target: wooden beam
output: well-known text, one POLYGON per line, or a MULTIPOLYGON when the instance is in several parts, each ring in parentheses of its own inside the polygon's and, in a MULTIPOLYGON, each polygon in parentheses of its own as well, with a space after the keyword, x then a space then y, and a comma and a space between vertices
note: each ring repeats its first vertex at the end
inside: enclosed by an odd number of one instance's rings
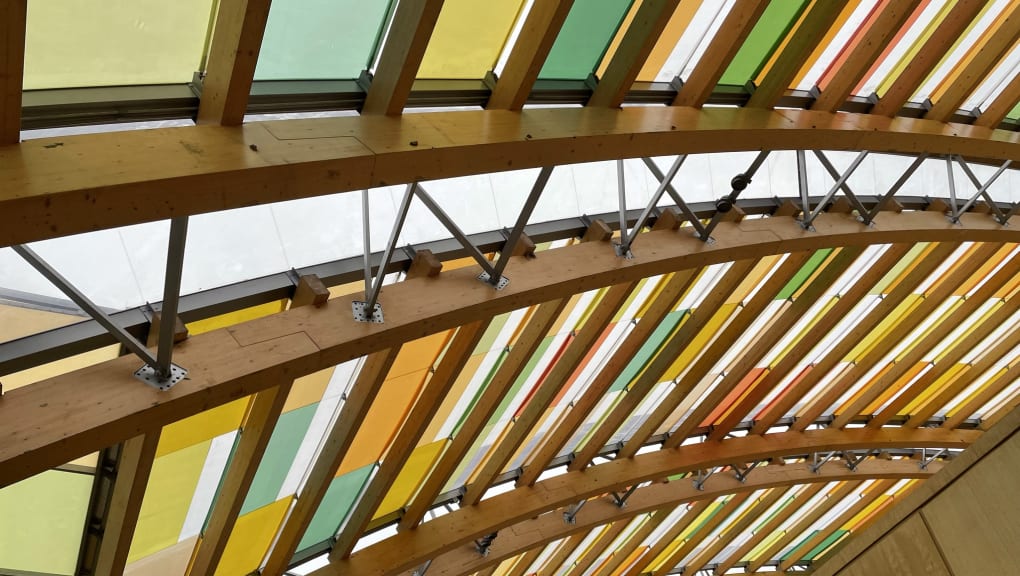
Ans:
POLYGON ((159 442, 160 432, 156 430, 127 440, 122 445, 117 467, 117 474, 103 528, 103 536, 100 542, 96 563, 96 574, 121 574, 124 570, 159 442))
POLYGON ((705 103, 727 68, 742 46, 768 5, 768 0, 738 0, 726 17, 718 31, 714 36, 689 77, 673 102, 673 106, 689 106, 699 108, 705 103))
POLYGON ((554 554, 547 562, 545 566, 537 572, 538 576, 551 576, 554 574, 558 574, 566 561, 574 552, 586 538, 587 534, 583 533, 577 533, 568 537, 554 554))
POLYGON ((27 0, 0 0, 0 147, 20 143, 22 98, 27 10, 27 0))
POLYGON ((453 387, 458 377, 480 341, 491 320, 474 322, 459 329, 428 382, 401 426, 380 466, 348 515, 330 553, 330 558, 342 558, 348 556, 407 462, 445 398, 453 387))
MULTIPOLYGON (((415 567, 423 562, 463 547, 474 539, 539 516, 549 517, 543 513, 643 482, 658 480, 677 474, 728 465, 734 462, 751 462, 775 456, 842 450, 905 447, 964 447, 979 437, 981 432, 965 430, 887 428, 883 429, 823 430, 741 437, 717 443, 687 445, 675 450, 662 450, 600 465, 595 472, 571 472, 539 482, 535 486, 516 489, 487 499, 483 505, 462 508, 360 550, 347 559, 334 561, 321 574, 337 573, 352 576, 390 576, 415 567)), ((729 475, 714 475, 719 487, 731 493, 734 485, 758 488, 781 485, 790 479, 782 471, 794 474, 799 465, 758 467, 745 485, 729 475), (777 470, 759 478, 771 477, 773 483, 753 485, 750 480, 762 471, 777 470)), ((635 514, 686 500, 656 500, 654 506, 645 509, 636 499, 640 494, 655 494, 651 489, 660 484, 634 492, 623 513, 635 514)), ((576 518, 578 528, 594 516, 591 509, 598 508, 588 505, 576 518)), ((689 482, 663 488, 674 499, 685 485, 698 492, 689 482)), ((923 476, 916 462, 880 460, 875 462, 909 464, 907 468, 923 476)), ((554 540, 573 532, 543 532, 541 536, 554 540)), ((842 464, 840 474, 862 474, 861 468, 855 473, 842 464)), ((614 519, 621 513, 620 508, 606 501, 613 509, 614 519)), ((552 515, 557 524, 571 526, 556 515, 552 515)), ((901 478, 901 471, 892 476, 901 478)), ((701 493, 708 495, 711 488, 701 493)))
POLYGON ((624 371, 634 355, 644 344, 655 329, 674 308, 681 298, 696 282, 702 271, 693 269, 675 273, 666 281, 662 289, 645 311, 642 317, 581 395, 575 402, 527 463, 517 483, 518 487, 532 485, 589 416, 619 376, 624 371))
POLYGON ((1020 100, 1020 75, 1017 75, 1006 85, 988 106, 987 109, 983 110, 974 123, 974 125, 992 129, 997 128, 1017 104, 1020 100))
POLYGON ((311 305, 317 307, 324 305, 328 301, 330 294, 329 290, 316 275, 313 274, 300 276, 291 304, 292 308, 311 305))
POLYGON ((401 114, 409 96, 420 65, 443 5, 443 0, 403 0, 397 6, 391 22, 385 42, 362 109, 361 114, 397 116, 401 114))
POLYGON ((605 72, 602 76, 587 105, 591 106, 616 108, 620 106, 660 36, 679 4, 681 0, 646 0, 641 3, 633 20, 627 29, 605 72))
POLYGON ((419 523, 473 444, 500 404, 567 304, 567 299, 560 299, 541 304, 535 309, 517 340, 510 348, 510 352, 495 374, 461 426, 459 432, 453 439, 402 516, 398 528, 404 530, 413 528, 419 523))
POLYGON ((714 501, 714 498, 705 498, 688 503, 688 511, 672 526, 655 541, 649 548, 624 574, 628 576, 638 576, 645 573, 644 569, 665 551, 668 546, 674 541, 696 520, 705 512, 714 501))
POLYGON ((810 111, 642 106, 619 109, 586 108, 529 110, 522 113, 492 110, 416 114, 395 118, 372 116, 248 123, 239 127, 199 126, 39 139, 0 149, 0 172, 6 181, 0 192, 1 246, 150 221, 392 184, 549 165, 671 154, 774 149, 878 150, 904 153, 959 154, 969 158, 1020 161, 1016 137, 983 128, 904 118, 890 119, 868 115, 846 114, 834 115, 810 111))
POLYGON ((993 71, 996 66, 1011 50, 1020 36, 1020 5, 1012 3, 992 26, 999 25, 984 41, 955 77, 944 92, 925 117, 933 120, 947 122, 957 112, 968 96, 979 88, 986 77, 993 71))
POLYGON ((878 6, 874 17, 866 21, 863 34, 841 62, 837 59, 839 70, 824 87, 811 109, 828 112, 836 112, 844 104, 861 81, 915 12, 923 0, 887 0, 878 6))
POLYGON ((568 466, 568 470, 582 470, 589 465, 631 414, 662 379, 681 353, 705 327, 722 305, 746 278, 757 262, 753 260, 741 260, 734 263, 716 283, 688 319, 679 326, 648 363, 597 428, 568 466))
POLYGON ((611 576, 619 571, 634 552, 673 512, 673 507, 664 507, 651 513, 649 517, 628 539, 625 543, 613 550, 611 558, 591 576, 611 576))
POLYGON ((542 552, 544 547, 542 546, 537 546, 524 553, 511 570, 507 572, 505 576, 525 576, 526 571, 542 552))
MULTIPOLYGON (((721 576, 740 561, 766 538, 775 533, 778 528, 800 509, 792 502, 785 506, 764 523, 753 535, 725 559, 717 565, 714 571, 715 576, 721 576)), ((792 497, 801 503, 807 502, 825 488, 825 484, 816 483, 807 486, 802 490, 796 491, 792 489, 786 491, 784 495, 796 492, 792 497)))
POLYGON ((848 3, 848 0, 836 0, 824 2, 815 2, 809 6, 799 25, 789 33, 789 40, 764 79, 752 94, 747 104, 748 107, 772 108, 790 87, 796 75, 836 21, 848 3))
POLYGON ((521 412, 514 420, 509 429, 489 452, 488 459, 475 476, 461 500, 461 506, 476 505, 496 478, 527 438, 566 383, 631 294, 638 283, 626 283, 609 288, 585 323, 540 383, 521 412))
POLYGON ((565 572, 562 576, 584 576, 597 559, 601 550, 606 546, 609 546, 623 531, 627 527, 628 522, 624 520, 619 520, 609 525, 607 529, 602 532, 585 553, 575 561, 574 565, 565 572))
POLYGON ((269 14, 271 0, 220 0, 217 10, 202 87, 197 123, 204 124, 240 125, 245 115, 254 75, 269 14))
POLYGON ((871 113, 875 115, 892 116, 897 114, 913 95, 971 23, 981 12, 988 3, 984 0, 960 0, 951 10, 923 45, 912 60, 873 108, 871 113))
POLYGON ((951 413, 941 427, 946 428, 955 428, 989 402, 1017 379, 1017 375, 1020 371, 1016 369, 1020 362, 1016 362, 1002 371, 989 382, 976 394, 964 404, 951 413))
POLYGON ((875 227, 867 227, 848 216, 821 214, 815 222, 816 232, 807 233, 791 218, 772 218, 720 224, 713 234, 714 244, 668 230, 647 232, 642 236, 657 249, 633 260, 620 259, 602 243, 579 244, 545 252, 540 260, 515 259, 508 269, 514 281, 499 293, 477 281, 477 269, 467 268, 445 272, 438 278, 413 279, 388 287, 384 300, 387 307, 387 323, 366 325, 351 318, 350 306, 361 294, 337 297, 330 306, 297 308, 225 329, 194 336, 176 347, 175 360, 190 370, 190 377, 166 393, 140 385, 133 375, 137 360, 125 356, 5 392, 0 410, 0 436, 17 440, 0 445, 0 487, 190 415, 322 369, 440 331, 537 303, 671 271, 681 271, 740 258, 759 258, 777 253, 836 246, 915 242, 1020 242, 1020 217, 1009 227, 1001 227, 985 215, 964 214, 960 226, 948 222, 942 214, 924 212, 884 213, 875 227), (81 386, 89 386, 89 401, 82 402, 81 386))
POLYGON ((708 520, 693 533, 688 536, 661 564, 658 569, 651 572, 652 576, 665 576, 675 568, 688 554, 694 550, 717 528, 744 504, 750 496, 750 492, 742 492, 734 495, 708 520))
POLYGON ((393 346, 382 351, 373 353, 366 357, 350 393, 323 442, 317 458, 312 465, 304 484, 297 497, 297 502, 284 521, 261 574, 268 576, 281 576, 286 571, 300 541, 311 522, 327 490, 399 352, 401 346, 393 346))
POLYGON ((574 3, 574 0, 535 0, 532 5, 494 89, 486 106, 489 110, 520 110, 525 103, 555 41, 574 3))

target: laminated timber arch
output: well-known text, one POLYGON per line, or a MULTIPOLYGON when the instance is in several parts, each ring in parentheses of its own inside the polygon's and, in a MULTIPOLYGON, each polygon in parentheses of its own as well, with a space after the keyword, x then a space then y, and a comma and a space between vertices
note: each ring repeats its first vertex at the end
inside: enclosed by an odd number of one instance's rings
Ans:
POLYGON ((339 297, 323 308, 300 308, 192 338, 178 346, 174 358, 191 369, 190 377, 166 393, 139 386, 132 376, 137 359, 123 357, 14 390, 1 397, 5 416, 0 425, 0 437, 10 440, 0 445, 0 486, 5 486, 91 452, 230 401, 336 364, 412 340, 508 311, 654 275, 718 263, 813 249, 893 243, 940 242, 1020 242, 1019 217, 1012 218, 1013 226, 1003 227, 986 215, 964 214, 958 226, 936 212, 882 213, 871 228, 844 214, 823 214, 814 222, 815 231, 805 231, 789 216, 720 224, 714 234, 715 242, 707 244, 690 236, 688 229, 653 231, 642 235, 635 244, 635 259, 618 258, 609 246, 595 241, 545 252, 535 261, 516 257, 506 271, 512 282, 499 293, 476 280, 477 271, 470 267, 443 273, 435 278, 417 278, 388 287, 382 301, 387 308, 385 324, 362 324, 351 319, 350 302, 359 296, 339 297))
MULTIPOLYGON (((541 539, 512 545, 519 551, 572 534, 573 528, 597 525, 669 504, 699 499, 698 494, 716 494, 805 482, 812 473, 804 466, 767 466, 752 473, 745 484, 720 478, 718 484, 705 483, 708 490, 700 493, 687 483, 655 486, 636 490, 623 510, 615 507, 617 518, 608 511, 591 514, 587 507, 577 515, 578 526, 558 527, 564 521, 556 514, 554 522, 540 515, 577 502, 648 481, 656 481, 680 473, 797 454, 863 449, 883 449, 903 447, 965 448, 982 434, 976 431, 932 429, 885 429, 824 430, 756 435, 684 446, 671 450, 662 450, 600 464, 586 471, 571 472, 539 482, 535 486, 516 489, 432 520, 413 530, 408 530, 366 548, 347 559, 334 559, 331 566, 317 574, 343 574, 347 576, 391 576, 461 548, 476 538, 518 524, 523 527, 516 531, 538 530, 541 539)), ((915 460, 871 464, 857 475, 844 466, 826 468, 827 480, 874 477, 916 478, 927 477, 915 460)))
POLYGON ((955 154, 986 161, 1020 160, 1020 134, 976 126, 862 114, 788 110, 697 108, 679 106, 543 110, 439 112, 399 117, 372 116, 251 123, 239 127, 201 126, 42 139, 0 148, 0 172, 6 184, 0 192, 0 212, 5 213, 5 226, 0 231, 0 247, 118 226, 392 184, 553 165, 633 157, 712 152, 793 149, 864 150, 913 154, 955 154))

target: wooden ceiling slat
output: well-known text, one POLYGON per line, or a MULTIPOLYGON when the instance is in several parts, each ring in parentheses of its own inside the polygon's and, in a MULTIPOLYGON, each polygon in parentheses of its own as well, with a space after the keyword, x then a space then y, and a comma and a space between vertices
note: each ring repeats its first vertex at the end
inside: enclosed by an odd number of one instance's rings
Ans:
POLYGON ((974 123, 975 125, 993 129, 997 128, 1017 104, 1020 100, 1020 75, 1017 75, 1009 82, 987 107, 987 109, 983 110, 974 123))
POLYGON ((414 528, 421 520, 476 440, 480 432, 494 413, 529 360, 566 306, 567 298, 540 304, 533 313, 516 342, 462 425, 460 430, 438 461, 400 520, 399 529, 414 528))
POLYGON ((395 116, 401 114, 412 89, 417 73, 443 5, 443 0, 403 0, 398 3, 374 74, 362 110, 362 114, 395 116))
POLYGON ((541 382, 523 410, 514 420, 509 431, 502 437, 497 446, 490 450, 488 459, 461 499, 461 507, 476 504, 527 438, 568 380, 581 363, 591 348, 613 319, 616 313, 626 302, 638 283, 627 283, 611 287, 600 300, 595 309, 541 382))
POLYGON ((709 508, 715 499, 704 499, 691 504, 688 511, 666 532, 657 539, 643 556, 630 567, 624 576, 640 576, 658 556, 662 554, 671 543, 678 537, 702 514, 709 508))
POLYGON ((643 0, 633 20, 627 29, 605 72, 602 76, 587 105, 595 107, 619 107, 633 84, 638 74, 679 4, 681 0, 643 0))
POLYGON ((683 567, 686 573, 695 574, 700 570, 735 539, 756 522, 760 520, 763 514, 781 499, 787 491, 781 488, 773 488, 763 495, 746 511, 742 517, 721 531, 714 542, 708 546, 683 567))
POLYGON ((218 7, 207 59, 197 120, 201 124, 241 125, 245 114, 270 8, 270 0, 220 0, 218 7))
POLYGON ((660 348, 627 390, 568 466, 568 470, 582 470, 592 461, 648 394, 660 381, 664 374, 675 361, 678 355, 700 332, 709 322, 729 296, 743 281, 756 264, 756 260, 739 260, 732 265, 686 321, 682 323, 660 348))
POLYGON ((898 114, 903 107, 950 50, 959 37, 986 6, 986 0, 960 0, 923 45, 914 58, 871 110, 871 114, 891 116, 898 114))
POLYGON ((946 122, 958 111, 968 96, 978 89, 983 81, 1014 46, 1020 36, 1020 4, 1013 3, 998 28, 978 49, 973 58, 969 60, 939 99, 927 113, 924 118, 946 122))
POLYGON ((701 272, 699 268, 674 273, 634 327, 579 398, 563 417, 525 467, 516 486, 532 485, 584 422, 629 363, 632 358, 667 315, 673 310, 681 298, 695 284, 701 272))
POLYGON ((811 109, 828 112, 837 112, 852 94, 854 88, 858 85, 920 4, 923 0, 889 0, 882 5, 880 12, 842 63, 838 70, 813 104, 811 109))
POLYGON ((504 576, 525 576, 527 570, 530 566, 538 557, 544 549, 544 546, 537 546, 524 553, 511 569, 504 576))
POLYGON ((673 507, 666 507, 656 511, 636 530, 624 544, 613 550, 611 558, 596 572, 591 576, 612 576, 622 569, 623 565, 638 548, 670 515, 674 509, 673 507))
POLYGON ((652 572, 652 576, 665 576, 675 568, 687 555, 698 547, 714 530, 730 518, 749 498, 751 494, 747 492, 733 495, 711 519, 698 528, 696 532, 689 536, 679 547, 674 550, 658 569, 652 572))
POLYGON ((613 542, 624 530, 627 526, 629 522, 625 520, 613 522, 608 529, 604 531, 583 556, 575 560, 575 564, 566 571, 562 576, 581 576, 585 574, 598 558, 599 554, 603 548, 613 542))
MULTIPOLYGON (((740 561, 766 538, 771 535, 800 508, 791 502, 771 518, 756 531, 752 537, 734 551, 714 569, 715 576, 721 576, 728 570, 740 561)), ((795 501, 806 502, 817 495, 827 485, 819 483, 807 487, 795 495, 795 501)), ((791 488, 785 492, 784 497, 795 490, 791 488)))
POLYGON ((693 70, 689 78, 684 79, 684 85, 674 100, 673 106, 684 106, 701 107, 715 88, 718 82, 769 4, 769 0, 739 0, 730 11, 693 70))
POLYGON ((557 550, 537 573, 537 576, 552 576, 559 573, 566 561, 583 542, 588 533, 580 532, 567 537, 557 550))
POLYGON ((981 422, 979 428, 984 431, 988 430, 1005 417, 1010 414, 1020 406, 1020 395, 1017 395, 997 409, 993 410, 990 414, 982 416, 981 422))
MULTIPOLYGON (((932 289, 918 305, 900 320, 896 326, 877 341, 872 348, 832 385, 828 391, 821 395, 806 408, 792 429, 803 430, 835 402, 862 377, 871 370, 893 349, 929 316, 935 312, 991 258, 1003 245, 994 243, 988 243, 979 246, 932 289)), ((903 358, 895 363, 894 370, 902 375, 919 361, 922 356, 958 325, 951 321, 956 315, 955 311, 949 317, 932 328, 922 339, 911 347, 903 358)), ((883 375, 880 381, 869 387, 844 411, 836 417, 830 426, 842 428, 858 415, 900 377, 888 379, 883 375)))
POLYGON ((773 108, 789 87, 794 78, 829 30, 834 25, 849 0, 831 0, 833 1, 814 2, 808 9, 800 25, 790 32, 790 39, 766 76, 752 94, 746 106, 761 108, 773 108))
POLYGON ((892 312, 940 265, 959 247, 958 243, 940 243, 929 250, 896 286, 852 328, 839 341, 824 358, 817 362, 809 373, 797 383, 795 389, 788 393, 773 406, 752 428, 753 434, 763 434, 810 390, 851 351, 862 338, 876 328, 886 316, 892 312))
POLYGON ((356 435, 399 352, 400 345, 367 356, 347 399, 323 442, 318 456, 312 465, 294 506, 284 522, 261 573, 267 576, 282 576, 287 569, 300 541, 311 522, 334 476, 356 435))
POLYGON ((0 0, 0 146, 19 143, 20 141, 23 80, 27 9, 27 0, 0 0))
POLYGON ((556 39, 573 5, 574 0, 535 0, 520 31, 516 42, 512 48, 507 61, 497 80, 486 107, 491 110, 520 110, 527 100, 556 39))
POLYGON ((337 536, 329 558, 345 557, 349 555, 410 457, 445 398, 453 387, 461 371, 467 363, 490 323, 491 319, 474 322, 459 329, 408 415, 404 420, 381 464, 352 510, 348 514, 343 528, 337 536))
POLYGON ((989 402, 1011 384, 1017 380, 1019 371, 1015 368, 1020 364, 1015 362, 1012 366, 1003 371, 989 382, 972 398, 952 413, 942 425, 943 428, 955 428, 989 402))

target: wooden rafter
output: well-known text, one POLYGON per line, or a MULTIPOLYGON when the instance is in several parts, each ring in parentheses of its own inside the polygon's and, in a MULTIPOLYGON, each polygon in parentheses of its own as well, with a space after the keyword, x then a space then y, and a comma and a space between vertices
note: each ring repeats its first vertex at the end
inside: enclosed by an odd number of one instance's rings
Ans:
POLYGON ((713 499, 705 498, 689 504, 689 510, 651 545, 647 551, 626 571, 626 576, 637 576, 643 573, 644 568, 662 554, 671 543, 699 517, 703 514, 714 501, 713 499))
POLYGON ((700 570, 720 552, 754 523, 761 520, 765 512, 782 499, 786 492, 784 488, 773 488, 767 493, 761 496, 745 513, 741 518, 721 531, 713 543, 706 547, 695 557, 685 565, 685 572, 695 574, 700 570))
POLYGON ((119 574, 124 571, 134 533, 138 520, 160 438, 160 431, 154 431, 129 439, 123 443, 117 467, 117 473, 104 526, 104 534, 99 546, 96 563, 96 574, 119 574))
POLYGON ((434 28, 443 5, 443 0, 404 0, 398 3, 369 89, 362 110, 362 114, 395 116, 401 114, 409 96, 434 28))
POLYGON ((581 470, 586 467, 647 395, 661 380, 681 352, 709 322, 734 290, 739 286, 757 263, 753 260, 741 260, 734 263, 702 302, 659 349, 656 354, 619 400, 568 466, 568 470, 581 470))
POLYGON ((592 576, 611 576, 619 571, 635 551, 663 522, 669 518, 673 508, 667 507, 653 512, 650 516, 630 537, 625 543, 612 551, 612 557, 592 576))
POLYGON ((839 65, 838 73, 834 75, 812 106, 813 110, 835 112, 845 103, 856 87, 904 26, 923 0, 887 0, 879 5, 879 11, 864 31, 862 36, 839 65))
POLYGON ((400 346, 394 346, 366 357, 350 393, 323 442, 317 458, 312 465, 304 484, 298 495, 296 504, 286 518, 261 573, 267 576, 281 576, 287 569, 300 541, 308 527, 327 490, 400 350, 400 346))
POLYGON ((657 569, 651 572, 652 576, 665 576, 675 568, 688 554, 694 550, 717 528, 739 509, 750 498, 750 492, 744 492, 733 495, 709 520, 705 522, 679 546, 673 550, 657 569))
POLYGON ((1020 75, 1016 75, 1009 83, 1004 86, 1000 92, 988 106, 987 109, 983 110, 974 123, 974 125, 993 129, 998 127, 1020 100, 1020 75))
POLYGON ((540 304, 532 314, 518 339, 510 348, 509 353, 461 426, 459 431, 434 467, 431 473, 403 515, 399 525, 401 529, 414 528, 421 520, 452 474, 473 445, 481 431, 498 407, 567 304, 566 298, 540 304))
POLYGON ((574 0, 536 0, 532 5, 530 10, 487 104, 487 109, 504 110, 520 110, 526 101, 553 45, 574 3, 574 0))
POLYGON ((817 233, 807 234, 789 216, 722 224, 712 233, 717 242, 707 245, 688 235, 665 230, 648 232, 642 238, 657 249, 633 260, 622 261, 602 243, 579 244, 543 253, 541 262, 519 258, 507 269, 514 282, 498 293, 476 281, 477 270, 469 267, 444 273, 437 278, 409 280, 386 288, 387 323, 367 326, 352 319, 349 305, 361 295, 335 297, 335 305, 294 309, 232 327, 195 336, 177 346, 174 360, 191 370, 191 379, 177 383, 171 396, 139 385, 132 375, 136 361, 129 357, 114 359, 5 393, 0 434, 22 440, 0 446, 0 485, 6 485, 117 442, 237 398, 363 355, 483 318, 553 298, 566 298, 577 292, 638 280, 668 270, 683 270, 738 258, 760 258, 778 251, 813 249, 849 244, 920 242, 942 240, 1016 242, 1016 226, 1003 228, 985 215, 965 215, 956 226, 937 213, 908 212, 883 214, 875 228, 864 228, 856 219, 839 214, 822 214, 816 221, 817 233), (79 390, 87 384, 97 405, 82 406, 79 390), (116 396, 117 403, 103 401, 116 396))
POLYGON ((522 555, 515 565, 507 572, 505 576, 525 576, 526 571, 542 552, 544 547, 542 546, 536 546, 522 555))
POLYGON ((739 0, 727 15, 717 33, 712 39, 689 77, 673 102, 673 106, 683 106, 700 107, 704 104, 731 62, 769 4, 768 0, 739 0))
POLYGON ((1016 381, 1018 372, 1018 361, 1000 372, 976 394, 964 404, 951 413, 941 427, 954 428, 960 425, 963 421, 989 402, 1009 385, 1016 381))
MULTIPOLYGON (((650 480, 657 480, 678 474, 793 454, 864 449, 917 448, 957 448, 967 446, 980 436, 980 432, 963 430, 885 428, 881 429, 823 430, 750 436, 714 443, 690 444, 674 450, 662 450, 598 465, 598 473, 576 471, 541 481, 534 486, 516 489, 488 498, 483 505, 462 508, 360 550, 347 559, 334 560, 323 573, 341 573, 353 576, 387 576, 416 567, 428 559, 438 557, 480 537, 538 516, 549 516, 542 513, 650 480)), ((750 478, 771 468, 770 473, 757 476, 763 481, 771 477, 773 483, 753 485, 750 480, 744 485, 730 475, 716 475, 718 488, 734 493, 733 486, 759 488, 781 485, 789 479, 783 469, 793 475, 796 465, 759 467, 750 478)), ((634 492, 623 509, 629 514, 646 512, 683 499, 659 501, 646 509, 638 495, 654 495, 653 486, 634 492)), ((584 513, 576 516, 578 528, 594 516, 590 506, 585 506, 584 513)), ((573 532, 542 532, 549 542, 573 532)), ((675 487, 667 487, 667 492, 675 497, 681 492, 675 487)), ((910 470, 922 473, 916 462, 908 462, 910 470)), ((614 516, 620 514, 620 508, 608 502, 614 516)), ((843 464, 838 473, 855 474, 843 464)), ((694 492, 700 492, 691 484, 681 483, 694 492)), ((558 516, 555 521, 564 524, 558 516)))
POLYGON ((918 89, 924 81, 948 52, 963 32, 988 4, 983 0, 960 0, 951 10, 919 50, 911 61, 870 112, 876 115, 892 116, 897 114, 918 89))
POLYGON ((510 429, 489 453, 488 459, 469 486, 461 501, 462 506, 477 504, 486 491, 527 438, 569 378, 581 363, 591 348, 636 287, 638 283, 626 283, 609 288, 591 315, 555 363, 521 412, 515 419, 510 429))
POLYGON ((20 143, 22 96, 26 29, 27 9, 27 0, 0 0, 0 146, 20 143))
POLYGON ((587 549, 586 553, 577 559, 574 564, 563 576, 581 576, 585 574, 598 558, 600 550, 609 545, 624 531, 628 523, 626 520, 619 520, 611 524, 601 533, 596 541, 587 549))
POLYGON ((587 104, 589 106, 619 107, 633 84, 638 74, 679 4, 681 0, 646 0, 640 4, 635 16, 618 47, 587 104))
POLYGON ((799 25, 790 32, 790 39, 761 83, 755 90, 746 106, 752 107, 773 108, 789 87, 798 72, 836 21, 848 3, 848 0, 835 0, 823 2, 813 2, 799 25))
POLYGON ((539 576, 550 576, 553 574, 558 574, 566 561, 583 542, 587 535, 584 533, 577 533, 569 537, 563 542, 555 553, 549 559, 544 566, 538 573, 539 576))
POLYGON ((241 125, 246 110, 264 33, 268 19, 271 0, 220 0, 218 7, 202 84, 202 95, 196 122, 228 125, 241 125))

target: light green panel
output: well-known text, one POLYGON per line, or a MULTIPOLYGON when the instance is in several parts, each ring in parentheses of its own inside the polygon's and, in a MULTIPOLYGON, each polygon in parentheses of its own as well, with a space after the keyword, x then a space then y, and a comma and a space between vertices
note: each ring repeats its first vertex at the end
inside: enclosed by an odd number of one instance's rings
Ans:
POLYGON ((775 300, 785 300, 789 298, 801 288, 804 284, 815 272, 832 252, 832 249, 825 249, 816 251, 789 282, 784 287, 777 296, 775 300))
POLYGON ((806 545, 808 541, 817 535, 821 531, 817 530, 814 530, 803 536, 799 543, 787 552, 787 553, 780 557, 780 560, 784 561, 789 558, 805 545, 806 545))
POLYGON ((689 310, 682 310, 669 313, 655 329, 624 369, 610 388, 610 392, 624 389, 640 372, 664 343, 669 335, 673 332, 687 314, 689 310))
POLYGON ((390 0, 273 0, 255 75, 255 80, 314 79, 357 79, 362 70, 368 69, 389 11, 390 0))
POLYGON ((369 479, 376 465, 373 463, 337 477, 332 480, 322 501, 298 546, 299 552, 317 543, 322 542, 334 536, 369 479))
POLYGON ((719 83, 723 85, 742 85, 756 77, 764 64, 768 61, 799 17, 804 8, 808 4, 808 0, 778 0, 770 3, 723 74, 719 83))
POLYGON ((539 75, 539 79, 584 79, 596 69, 628 10, 632 0, 582 0, 574 3, 559 33, 539 75))
POLYGON ((1012 119, 1016 119, 1020 118, 1020 103, 1018 103, 1007 115, 1007 117, 1012 119))
POLYGON ((202 66, 214 0, 29 0, 28 5, 25 57, 24 88, 31 89, 122 85, 187 83, 202 66))
POLYGON ((275 428, 241 510, 241 514, 246 514, 276 501, 280 490, 288 474, 318 406, 318 402, 310 405, 282 414, 275 428))
POLYGON ((9 486, 0 490, 0 573, 5 569, 56 574, 72 574, 75 570, 94 477, 90 475, 51 470, 9 486))
POLYGON ((491 382, 495 374, 509 353, 505 350, 500 352, 499 356, 490 369, 483 382, 468 406, 461 415, 452 432, 452 437, 456 437, 468 416, 472 411, 479 400, 491 382))

